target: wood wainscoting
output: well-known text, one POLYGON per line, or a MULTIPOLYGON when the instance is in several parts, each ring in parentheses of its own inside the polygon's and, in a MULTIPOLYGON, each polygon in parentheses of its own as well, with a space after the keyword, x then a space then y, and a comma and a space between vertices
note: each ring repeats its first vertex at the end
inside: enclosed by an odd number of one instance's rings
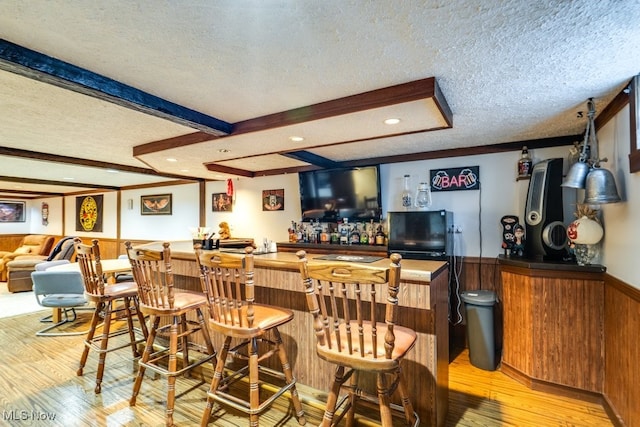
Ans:
POLYGON ((607 274, 605 278, 604 306, 604 390, 605 408, 612 419, 622 425, 640 427, 640 289, 632 287, 612 276, 607 274))
MULTIPOLYGON (((604 272, 594 288, 591 283, 572 283, 570 295, 585 291, 592 307, 583 309, 584 321, 574 318, 574 328, 599 331, 595 320, 601 324, 601 343, 595 342, 592 335, 586 342, 580 343, 580 350, 569 354, 570 360, 563 363, 571 363, 585 352, 594 352, 590 357, 597 362, 592 365, 581 364, 586 371, 583 379, 574 384, 592 384, 594 391, 579 391, 575 388, 558 386, 548 383, 537 382, 537 387, 558 395, 581 398, 588 401, 598 400, 603 404, 610 418, 615 424, 623 426, 640 426, 640 313, 640 290, 604 272)), ((451 308, 450 320, 451 356, 452 361, 462 348, 466 348, 465 335, 465 326, 461 324, 453 325, 457 319, 456 308, 459 293, 466 290, 487 289, 496 291, 499 300, 496 312, 496 344, 499 350, 503 348, 502 329, 504 306, 504 290, 497 258, 470 258, 462 260, 462 266, 458 265, 458 285, 453 281, 450 294, 451 308)), ((527 298, 526 289, 516 288, 519 298, 527 298)), ((517 372, 511 372, 511 376, 526 384, 529 380, 524 377, 517 378, 517 372)), ((560 317, 565 319, 576 314, 569 311, 560 317)), ((556 371, 554 375, 559 378, 569 373, 556 371)), ((457 266, 452 265, 450 269, 452 273, 457 266)), ((548 300, 550 306, 556 303, 552 300, 548 300)), ((553 334, 553 329, 546 332, 553 334)), ((556 310, 559 316, 563 313, 556 310)))

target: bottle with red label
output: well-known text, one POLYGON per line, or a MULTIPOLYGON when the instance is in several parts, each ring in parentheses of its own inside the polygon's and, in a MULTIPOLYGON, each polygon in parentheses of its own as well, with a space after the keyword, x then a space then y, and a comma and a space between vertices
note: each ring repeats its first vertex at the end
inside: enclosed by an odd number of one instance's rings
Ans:
POLYGON ((530 177, 531 175, 533 163, 531 158, 529 154, 527 146, 524 146, 522 149, 521 157, 518 161, 517 170, 518 168, 518 177, 521 178, 526 177, 530 177))

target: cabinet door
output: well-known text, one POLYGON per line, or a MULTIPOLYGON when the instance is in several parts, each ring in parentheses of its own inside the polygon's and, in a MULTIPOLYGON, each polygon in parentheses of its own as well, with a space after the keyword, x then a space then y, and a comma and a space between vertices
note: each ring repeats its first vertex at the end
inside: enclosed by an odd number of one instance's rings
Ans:
POLYGON ((503 352, 502 359, 504 363, 531 377, 533 373, 532 361, 534 357, 533 346, 533 327, 532 292, 531 277, 503 271, 501 275, 502 279, 503 325, 503 352))
POLYGON ((534 377, 546 381, 596 392, 602 392, 603 376, 603 314, 604 286, 603 281, 560 278, 536 278, 534 284, 534 354, 534 377))

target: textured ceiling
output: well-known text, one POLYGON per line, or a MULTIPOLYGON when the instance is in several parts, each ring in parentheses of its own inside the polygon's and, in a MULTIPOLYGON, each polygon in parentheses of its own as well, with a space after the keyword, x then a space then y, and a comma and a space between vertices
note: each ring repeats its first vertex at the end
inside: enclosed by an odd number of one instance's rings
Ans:
MULTIPOLYGON (((454 119, 451 128, 378 139, 363 143, 323 145, 383 133, 379 118, 392 111, 372 111, 305 123, 297 127, 273 129, 267 134, 251 133, 133 156, 134 147, 198 132, 189 127, 29 79, 7 71, 0 71, 0 147, 52 154, 160 171, 164 173, 213 179, 222 175, 205 169, 209 161, 232 168, 255 170, 288 168, 305 164, 273 153, 302 149, 338 162, 464 147, 574 135, 584 132, 587 117, 577 118, 577 112, 586 110, 586 99, 593 97, 599 113, 640 69, 640 9, 636 0, 554 2, 508 1, 311 1, 122 1, 96 2, 54 1, 5 1, 0 4, 0 38, 94 72, 169 101, 230 123, 238 122, 435 76, 454 119), (294 147, 287 138, 294 130, 305 132, 306 141, 294 147), (178 164, 168 165, 165 159, 170 156, 179 159, 178 164), (231 151, 219 154, 220 147, 231 151)), ((8 178, 31 178, 58 181, 75 172, 79 182, 118 186, 168 180, 163 177, 131 173, 104 180, 97 173, 60 163, 24 167, 27 160, 1 154, 0 191, 14 186, 8 178)), ((421 128, 412 120, 443 120, 431 114, 434 107, 426 100, 399 106, 395 113, 404 115, 401 133, 421 128)))

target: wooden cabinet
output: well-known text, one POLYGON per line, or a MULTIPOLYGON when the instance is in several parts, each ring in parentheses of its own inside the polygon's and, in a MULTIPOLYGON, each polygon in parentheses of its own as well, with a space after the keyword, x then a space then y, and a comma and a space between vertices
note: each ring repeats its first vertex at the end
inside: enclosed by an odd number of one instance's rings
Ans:
POLYGON ((566 270, 555 268, 544 269, 544 265, 519 266, 501 262, 503 321, 503 343, 502 370, 507 374, 521 380, 532 388, 551 388, 562 385, 562 391, 584 391, 598 393, 603 392, 604 354, 603 338, 604 318, 604 285, 603 270, 585 271, 576 266, 566 270))

